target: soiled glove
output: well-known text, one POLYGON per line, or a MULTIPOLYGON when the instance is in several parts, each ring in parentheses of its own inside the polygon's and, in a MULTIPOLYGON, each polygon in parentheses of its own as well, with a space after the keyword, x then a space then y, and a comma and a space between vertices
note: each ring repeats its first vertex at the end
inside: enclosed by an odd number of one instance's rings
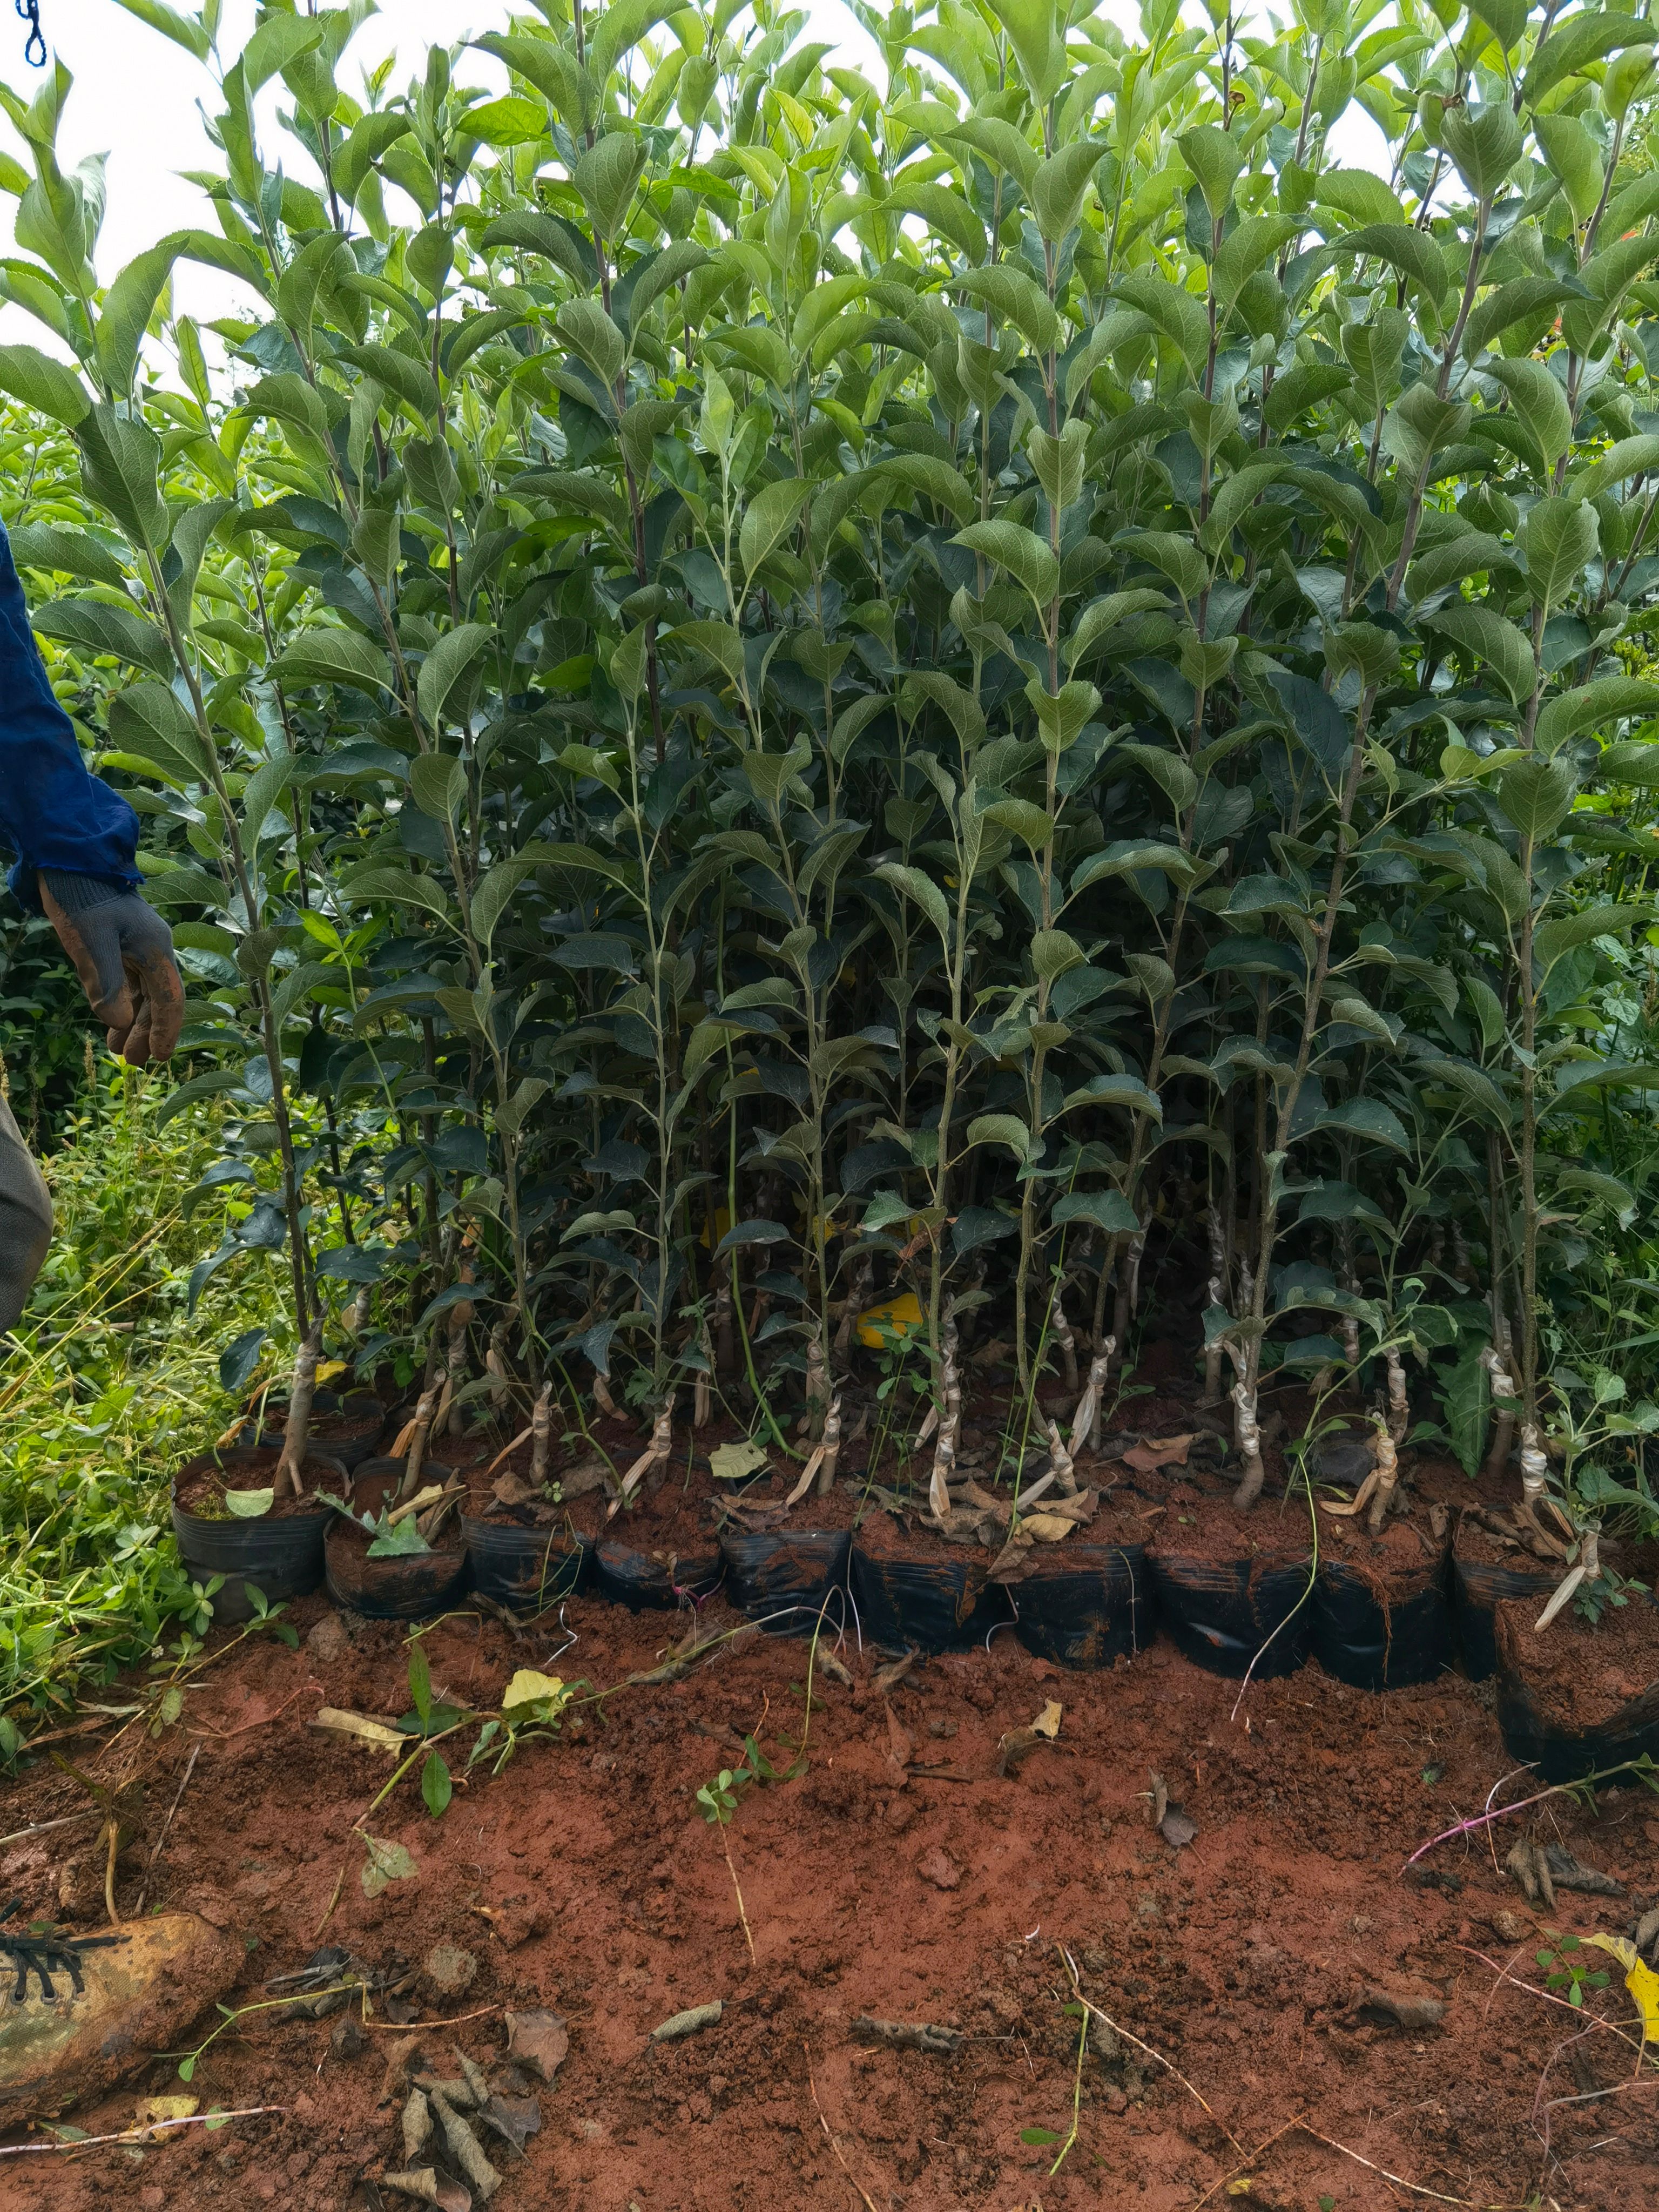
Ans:
POLYGON ((41 868, 36 879, 44 910, 75 967, 94 1016, 106 1026, 108 1048, 134 1066, 167 1060, 177 1043, 183 1018, 184 990, 167 927, 134 890, 96 877, 41 868))

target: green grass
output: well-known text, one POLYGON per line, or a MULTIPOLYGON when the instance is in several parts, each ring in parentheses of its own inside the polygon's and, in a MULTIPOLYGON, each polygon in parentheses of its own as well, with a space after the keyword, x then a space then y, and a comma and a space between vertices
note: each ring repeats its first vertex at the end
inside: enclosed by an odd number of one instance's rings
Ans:
POLYGON ((217 1352, 239 1330, 265 1322, 281 1336, 283 1302, 266 1256, 256 1255, 218 1274, 194 1316, 186 1309, 190 1267, 216 1239, 225 1195, 213 1191, 191 1216, 187 1197, 219 1151, 216 1108, 205 1101, 156 1131, 155 1111, 172 1084, 104 1062, 85 1109, 67 1121, 55 1150, 43 1161, 58 1217, 52 1247, 24 1318, 0 1362, 0 1709, 15 1723, 173 1644, 193 1645, 210 1623, 210 1599, 180 1566, 171 1533, 167 1486, 177 1464, 223 1430, 234 1408, 218 1378, 217 1352))

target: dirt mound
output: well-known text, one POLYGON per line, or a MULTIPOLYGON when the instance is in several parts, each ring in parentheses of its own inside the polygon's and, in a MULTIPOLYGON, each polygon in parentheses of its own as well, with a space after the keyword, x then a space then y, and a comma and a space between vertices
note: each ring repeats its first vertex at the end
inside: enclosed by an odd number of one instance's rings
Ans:
MULTIPOLYGON (((325 2019, 251 2012, 204 2055, 191 2086, 204 2108, 280 2105, 283 2113, 153 2144, 0 2160, 0 2206, 90 2212, 118 2194, 152 2212, 271 2204, 299 2212, 398 2206, 379 2179, 404 2165, 397 2097, 381 2101, 399 2018, 454 2022, 424 2045, 501 2070, 507 2012, 556 2012, 569 2045, 522 2160, 501 2148, 498 2212, 579 2203, 586 2212, 759 2212, 861 2203, 890 2212, 1117 2206, 1176 2212, 1249 2175, 1252 2204, 1368 2212, 1403 2201, 1389 2173, 1452 2203, 1520 2203, 1535 2189, 1561 2205, 1632 2212, 1650 2205, 1659 2117, 1626 2044, 1587 2020, 1629 2018, 1618 1976, 1577 2014, 1503 1979, 1539 1983, 1540 1925, 1480 1838, 1435 1852, 1410 1882, 1400 1869, 1424 1838, 1478 1809, 1508 1765, 1484 1690, 1455 1678, 1377 1698, 1305 1671, 1249 1691, 1191 1668, 1165 1642, 1112 1674, 1062 1674, 998 1631, 990 1647, 922 1661, 878 1687, 876 1656, 842 1645, 851 1688, 819 1669, 800 1777, 748 1790, 728 1830, 732 1869, 696 1799, 755 1735, 780 1770, 803 1735, 807 1644, 754 1636, 679 1680, 630 1687, 582 1708, 559 1741, 526 1745, 495 1779, 479 1768, 434 1821, 410 1780, 364 1826, 414 1868, 368 1896, 358 1824, 392 1769, 388 1753, 308 1725, 322 1705, 393 1720, 407 1709, 405 1632, 396 1624, 337 1620, 313 1599, 294 1608, 301 1648, 248 1647, 201 1676, 172 1731, 79 1759, 146 1770, 146 1828, 129 1859, 141 1871, 195 1742, 202 1751, 155 1869, 150 1903, 228 1902, 249 1950, 236 2006, 333 1943, 386 1977, 361 2037, 325 2019), (719 1998, 720 2019, 665 2042, 653 2028, 719 1998), (1097 2015, 1080 2060, 1068 1956, 1097 2015), (428 1969, 439 1951, 469 1956, 465 1989, 428 1969), (1055 1699, 1060 1733, 1006 1749, 1055 1699), (734 1870, 757 1948, 751 1965, 738 1921, 734 1870), (1051 2179, 1077 2094, 1078 2140, 1051 2179)), ((424 1636, 434 1701, 492 1705, 517 1668, 608 1686, 655 1664, 682 1622, 581 1600, 518 1632, 464 1613, 424 1636)), ((1628 1790, 1590 1814, 1559 1798, 1536 1831, 1624 1881, 1632 1898, 1562 1897, 1559 1926, 1620 1933, 1655 1881, 1655 1801, 1628 1790)), ((0 1876, 31 1914, 56 1911, 61 1863, 83 1848, 74 1828, 9 1844, 0 1876)), ((79 1809, 68 1778, 41 1766, 0 1791, 0 1832, 79 1809)), ((158 2059, 122 2093, 73 2116, 88 2134, 131 2124, 135 2095, 178 2090, 176 2061, 158 2059)), ((735 1625, 720 1600, 703 1609, 702 1634, 735 1625)), ((1522 1823, 1498 1830, 1498 1861, 1522 1823)))

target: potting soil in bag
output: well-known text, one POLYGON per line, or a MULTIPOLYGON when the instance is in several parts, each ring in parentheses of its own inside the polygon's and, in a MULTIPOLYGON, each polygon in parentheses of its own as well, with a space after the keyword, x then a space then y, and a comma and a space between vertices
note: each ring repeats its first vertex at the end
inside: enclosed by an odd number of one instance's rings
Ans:
MULTIPOLYGON (((226 1488, 243 1491, 273 1488, 280 1446, 236 1445, 193 1459, 180 1468, 173 1486, 171 1518, 181 1560, 192 1575, 204 1581, 216 1575, 224 1578, 212 1601, 216 1620, 227 1625, 251 1620, 257 1610, 248 1593, 257 1589, 268 1605, 309 1594, 322 1584, 325 1571, 324 1547, 331 1510, 307 1497, 274 1501, 269 1510, 250 1519, 230 1514, 219 1502, 226 1488)), ((301 1470, 308 1493, 319 1486, 340 1492, 347 1486, 346 1471, 337 1461, 308 1452, 301 1470)))
POLYGON ((1374 1691, 1432 1680, 1453 1663, 1455 1644, 1445 1545, 1400 1523, 1378 1542, 1360 1535, 1353 1540, 1362 1555, 1358 1560, 1327 1554, 1321 1559, 1314 1594, 1314 1653, 1327 1673, 1352 1686, 1374 1691), (1413 1558, 1407 1547, 1413 1536, 1419 1556, 1413 1558), (1391 1539, 1394 1557, 1378 1557, 1391 1539))
POLYGON ((851 1538, 849 1531, 784 1528, 762 1532, 746 1531, 729 1519, 720 1528, 720 1547, 726 1573, 726 1595, 732 1604, 774 1634, 811 1633, 822 1615, 827 1626, 838 1631, 843 1624, 851 1538))
POLYGON ((1025 1571, 1006 1585, 1020 1644, 1036 1656, 1075 1669, 1107 1668, 1146 1647, 1155 1632, 1156 1608, 1144 1545, 1083 1544, 1068 1538, 1063 1544, 1031 1554, 1025 1571))
POLYGON ((584 1591, 588 1584, 594 1547, 591 1540, 561 1525, 549 1528, 465 1516, 461 1523, 474 1589, 482 1595, 513 1610, 538 1613, 584 1591))
POLYGON ((661 1556, 614 1539, 604 1539, 596 1547, 592 1576, 597 1594, 632 1611, 673 1608, 683 1602, 699 1606, 720 1587, 726 1566, 718 1549, 684 1559, 661 1556))
POLYGON ((950 1546, 936 1539, 916 1544, 896 1536, 890 1517, 882 1513, 867 1518, 853 1540, 849 1585, 860 1632, 865 1641, 897 1650, 917 1648, 929 1652, 966 1649, 983 1641, 995 1626, 1011 1622, 1015 1615, 1006 1589, 987 1580, 992 1555, 982 1548, 950 1546))
POLYGON ((1185 1656, 1207 1672, 1233 1678, 1271 1679, 1294 1673, 1304 1664, 1312 1646, 1313 1610, 1309 1588, 1311 1559, 1287 1562, 1248 1558, 1220 1562, 1152 1551, 1147 1558, 1161 1622, 1185 1656))
POLYGON ((1497 1672, 1498 1658, 1495 1639, 1495 1611, 1498 1604, 1508 1599, 1534 1600, 1540 1611, 1559 1577, 1540 1566, 1510 1567, 1461 1554, 1454 1548, 1452 1565, 1454 1616, 1463 1670, 1473 1681, 1487 1680, 1497 1672))
POLYGON ((1497 1611, 1498 1718, 1506 1751, 1515 1761, 1530 1765, 1546 1784, 1571 1784, 1644 1758, 1659 1762, 1659 1608, 1650 1596, 1632 1594, 1623 1607, 1605 1609, 1597 1626, 1580 1620, 1569 1607, 1540 1632, 1534 1628, 1536 1598, 1501 1601, 1497 1611))

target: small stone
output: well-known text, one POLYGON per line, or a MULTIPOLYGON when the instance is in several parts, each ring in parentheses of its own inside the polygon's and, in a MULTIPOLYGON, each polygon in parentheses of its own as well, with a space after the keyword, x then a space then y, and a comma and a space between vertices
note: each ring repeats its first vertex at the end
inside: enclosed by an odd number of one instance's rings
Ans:
POLYGON ((320 1664, 331 1665, 344 1657, 349 1649, 349 1638, 338 1613, 330 1610, 313 1626, 306 1638, 306 1648, 310 1656, 320 1664))
POLYGON ((447 1943, 435 1945, 427 1954, 422 1969, 422 1978, 436 2002, 455 2002, 464 1996, 471 1988, 478 1972, 478 1960, 471 1953, 460 1947, 447 1943))
POLYGON ((954 1891, 959 1887, 961 1870, 941 1847, 936 1846, 923 1856, 918 1863, 916 1870, 922 1879, 943 1892, 954 1891))

